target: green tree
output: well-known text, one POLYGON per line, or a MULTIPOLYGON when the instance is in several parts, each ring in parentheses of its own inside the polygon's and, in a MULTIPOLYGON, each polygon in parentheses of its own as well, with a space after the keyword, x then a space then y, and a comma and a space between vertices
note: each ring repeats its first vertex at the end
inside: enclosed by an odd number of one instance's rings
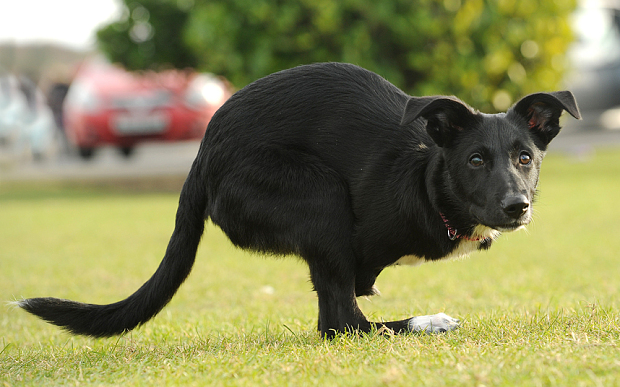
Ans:
POLYGON ((119 20, 97 31, 97 40, 99 48, 110 60, 120 63, 130 70, 136 70, 166 67, 184 68, 189 67, 197 67, 199 63, 191 48, 184 43, 182 38, 184 29, 187 23, 190 7, 182 7, 180 2, 165 0, 123 0, 123 11, 119 20))
MULTIPOLYGON (((238 88, 269 73, 303 64, 322 61, 337 61, 354 63, 380 74, 412 95, 452 94, 485 111, 503 110, 521 95, 535 91, 557 89, 565 69, 564 54, 572 38, 568 17, 575 7, 575 0, 340 0, 140 0, 135 3, 151 12, 149 22, 154 25, 153 50, 159 52, 157 19, 164 15, 151 9, 155 4, 175 9, 183 15, 180 23, 172 26, 169 35, 178 40, 173 48, 186 50, 197 68, 226 76, 238 88)), ((159 56, 146 61, 147 65, 160 62, 159 56)), ((126 58, 136 53, 123 48, 126 58)), ((110 40, 100 33, 101 44, 110 40)), ((106 53, 116 46, 112 43, 106 53)))

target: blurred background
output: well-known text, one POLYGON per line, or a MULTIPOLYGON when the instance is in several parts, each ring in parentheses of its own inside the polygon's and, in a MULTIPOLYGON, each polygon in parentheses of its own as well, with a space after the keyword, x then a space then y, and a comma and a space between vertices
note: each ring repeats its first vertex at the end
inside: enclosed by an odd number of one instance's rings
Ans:
POLYGON ((567 123, 563 132, 552 144, 552 149, 587 155, 591 146, 620 144, 620 1, 532 0, 351 0, 339 2, 328 0, 55 0, 22 0, 2 3, 0 15, 0 181, 48 179, 90 179, 116 177, 186 176, 210 117, 232 93, 256 79, 279 70, 317 61, 338 61, 354 63, 378 73, 412 95, 453 94, 485 113, 504 111, 526 93, 568 88, 575 93, 585 120, 567 123))

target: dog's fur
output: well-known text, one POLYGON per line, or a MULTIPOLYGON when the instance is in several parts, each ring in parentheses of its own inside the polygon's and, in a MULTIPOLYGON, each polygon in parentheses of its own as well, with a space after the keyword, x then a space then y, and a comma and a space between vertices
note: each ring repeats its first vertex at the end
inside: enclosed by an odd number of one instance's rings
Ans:
POLYGON ((396 331, 442 331, 456 328, 457 321, 442 314, 381 323, 369 323, 358 307, 355 297, 375 294, 374 280, 386 266, 442 259, 488 248, 500 232, 513 230, 530 223, 540 165, 548 144, 559 132, 559 118, 563 110, 580 119, 575 99, 569 91, 532 94, 521 99, 506 114, 480 114, 453 96, 411 97, 378 75, 350 64, 325 63, 297 67, 264 77, 234 94, 213 116, 181 193, 175 227, 165 255, 155 274, 139 290, 125 300, 109 305, 94 305, 50 298, 25 299, 17 304, 24 309, 75 334, 103 337, 124 333, 151 319, 168 303, 191 270, 207 217, 220 227, 236 246, 267 253, 300 255, 308 264, 319 306, 318 331, 327 338, 349 329, 367 332, 377 325, 396 331))

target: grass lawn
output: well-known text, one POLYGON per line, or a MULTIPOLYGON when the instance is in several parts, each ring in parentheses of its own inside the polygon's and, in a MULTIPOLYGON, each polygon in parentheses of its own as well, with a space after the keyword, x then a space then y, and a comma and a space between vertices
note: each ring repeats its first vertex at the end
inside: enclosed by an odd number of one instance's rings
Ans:
MULTIPOLYGON (((383 296, 360 300, 361 309, 373 320, 394 320, 421 314, 444 312, 463 321, 461 329, 447 334, 388 336, 377 335, 341 336, 330 342, 320 340, 315 330, 317 307, 305 265, 296 258, 281 259, 265 258, 235 249, 218 229, 209 224, 192 274, 168 307, 149 323, 124 337, 98 340, 74 337, 11 306, 0 303, 0 385, 172 385, 413 386, 505 385, 560 386, 620 386, 620 328, 618 295, 620 291, 620 151, 601 150, 585 161, 566 154, 550 154, 543 166, 535 220, 528 230, 502 236, 490 251, 474 254, 468 260, 386 269, 376 282, 383 296)), ((95 303, 108 303, 127 297, 151 276, 159 263, 172 231, 178 195, 165 193, 129 193, 99 189, 0 185, 0 300, 9 301, 24 297, 51 296, 95 303)))

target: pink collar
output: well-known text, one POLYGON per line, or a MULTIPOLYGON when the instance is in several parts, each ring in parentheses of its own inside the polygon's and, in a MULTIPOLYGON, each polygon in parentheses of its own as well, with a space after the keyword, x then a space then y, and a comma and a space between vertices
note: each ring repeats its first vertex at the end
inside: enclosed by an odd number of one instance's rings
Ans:
POLYGON ((464 235, 458 234, 458 230, 450 226, 448 221, 444 214, 440 212, 440 215, 443 221, 446 228, 447 228, 448 238, 453 241, 457 239, 463 239, 469 241, 475 242, 479 242, 484 240, 488 238, 482 237, 480 237, 472 238, 466 235, 464 235))

